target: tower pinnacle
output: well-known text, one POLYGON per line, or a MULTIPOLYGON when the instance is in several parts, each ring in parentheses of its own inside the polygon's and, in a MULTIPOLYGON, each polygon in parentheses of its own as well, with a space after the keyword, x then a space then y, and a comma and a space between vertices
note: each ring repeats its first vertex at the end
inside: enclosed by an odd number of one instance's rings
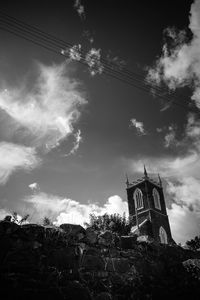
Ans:
POLYGON ((148 177, 148 176, 145 165, 144 166, 144 178, 147 179, 148 177))

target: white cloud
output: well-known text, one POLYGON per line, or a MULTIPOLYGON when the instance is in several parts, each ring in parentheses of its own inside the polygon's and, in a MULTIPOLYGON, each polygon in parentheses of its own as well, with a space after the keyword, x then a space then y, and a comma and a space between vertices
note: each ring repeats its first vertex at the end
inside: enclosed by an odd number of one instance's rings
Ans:
POLYGON ((61 141, 73 132, 73 124, 78 118, 80 114, 78 107, 86 103, 86 101, 79 89, 79 83, 69 77, 69 73, 67 71, 67 64, 48 66, 38 64, 39 75, 31 90, 24 85, 14 88, 8 88, 7 92, 4 91, 0 92, 0 109, 6 113, 9 117, 8 119, 15 122, 15 126, 12 126, 16 136, 25 137, 33 147, 41 147, 48 151, 57 146, 58 146, 61 141))
POLYGON ((172 146, 176 146, 178 143, 176 139, 176 137, 175 126, 172 125, 168 127, 168 133, 165 135, 164 140, 164 146, 167 148, 172 146))
POLYGON ((198 106, 200 102, 200 29, 200 1, 196 0, 191 6, 191 11, 189 28, 193 35, 192 39, 189 42, 187 38, 187 33, 183 31, 178 32, 174 28, 165 30, 165 33, 167 37, 171 42, 169 46, 167 43, 163 46, 163 51, 162 55, 156 62, 154 68, 150 68, 148 74, 148 80, 153 84, 159 85, 164 82, 169 88, 173 90, 177 88, 190 85, 193 90, 192 100, 196 100, 195 101, 198 106))
POLYGON ((4 219, 7 215, 11 215, 11 214, 7 209, 1 208, 0 211, 0 221, 4 219))
POLYGON ((40 189, 39 184, 35 182, 31 184, 29 184, 29 188, 34 192, 41 190, 40 189))
POLYGON ((102 74, 103 70, 103 66, 101 62, 101 58, 100 49, 91 48, 88 52, 85 57, 86 63, 87 63, 89 67, 89 71, 92 77, 98 74, 102 74))
POLYGON ((192 238, 197 235, 199 235, 200 229, 200 215, 199 215, 195 212, 188 209, 188 207, 184 206, 176 205, 178 204, 173 203, 171 209, 167 209, 167 213, 168 213, 172 233, 173 237, 177 243, 180 243, 185 244, 186 241, 191 239, 192 238))
POLYGON ((25 169, 23 170, 29 171, 39 165, 40 161, 40 160, 37 155, 35 149, 30 147, 26 147, 21 145, 11 143, 1 142, 0 145, 0 184, 5 184, 12 173, 15 172, 20 169, 25 169))
POLYGON ((106 213, 110 214, 117 213, 121 214, 128 213, 128 208, 127 201, 124 201, 117 195, 109 197, 106 203, 102 206, 95 204, 81 204, 80 202, 70 199, 62 198, 54 195, 50 195, 45 193, 39 193, 30 196, 24 200, 28 203, 31 204, 36 212, 35 217, 39 221, 45 216, 49 217, 54 223, 58 225, 62 223, 70 223, 79 224, 83 225, 84 223, 89 221, 89 215, 92 213, 99 215, 102 215, 106 213))
POLYGON ((66 156, 72 155, 76 153, 80 145, 80 144, 82 141, 81 131, 79 130, 78 129, 77 133, 74 134, 75 140, 73 147, 68 154, 63 155, 66 156))
POLYGON ((81 19, 84 20, 85 18, 85 11, 84 7, 81 3, 81 0, 75 0, 74 3, 74 7, 81 19))
POLYGON ((62 49, 61 52, 61 54, 66 55, 67 55, 67 58, 68 56, 71 60, 80 61, 82 57, 81 50, 81 45, 79 44, 77 45, 75 45, 70 48, 64 49, 66 50, 62 49))
POLYGON ((146 133, 144 129, 144 125, 143 122, 140 122, 133 118, 129 121, 131 122, 130 127, 135 127, 137 131, 138 135, 146 135, 146 133))

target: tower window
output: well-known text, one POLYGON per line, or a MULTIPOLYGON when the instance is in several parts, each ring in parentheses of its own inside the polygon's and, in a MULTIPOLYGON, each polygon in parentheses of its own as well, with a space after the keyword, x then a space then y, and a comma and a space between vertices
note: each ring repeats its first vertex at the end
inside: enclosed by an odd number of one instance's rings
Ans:
POLYGON ((135 206, 137 210, 140 209, 144 208, 143 207, 143 196, 142 192, 139 188, 135 188, 137 189, 134 191, 134 193, 133 197, 135 202, 135 206))
POLYGON ((161 210, 160 197, 159 193, 155 187, 153 190, 153 192, 154 204, 155 208, 161 210))
POLYGON ((167 238, 167 234, 164 228, 161 226, 159 230, 160 242, 163 244, 167 244, 168 243, 167 238))

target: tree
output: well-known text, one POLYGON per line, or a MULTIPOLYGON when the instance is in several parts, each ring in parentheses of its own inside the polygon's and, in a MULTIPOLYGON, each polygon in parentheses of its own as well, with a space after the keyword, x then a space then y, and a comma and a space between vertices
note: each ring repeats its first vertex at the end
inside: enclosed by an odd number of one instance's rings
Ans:
POLYGON ((125 214, 122 216, 118 214, 110 214, 112 215, 105 214, 101 216, 97 216, 93 214, 90 214, 90 219, 89 223, 85 223, 86 227, 90 227, 94 229, 94 230, 101 231, 110 230, 120 235, 127 235, 130 233, 131 225, 129 221, 128 219, 127 221, 125 214))
POLYGON ((43 222, 43 226, 52 226, 53 224, 51 220, 47 217, 44 217, 43 222))
POLYGON ((27 214, 22 217, 21 217, 16 213, 18 212, 13 212, 11 221, 19 225, 23 225, 21 224, 26 223, 28 218, 29 218, 29 214, 27 214))
POLYGON ((195 238, 190 240, 186 242, 186 245, 190 248, 188 249, 195 250, 200 249, 200 236, 195 236, 195 238))

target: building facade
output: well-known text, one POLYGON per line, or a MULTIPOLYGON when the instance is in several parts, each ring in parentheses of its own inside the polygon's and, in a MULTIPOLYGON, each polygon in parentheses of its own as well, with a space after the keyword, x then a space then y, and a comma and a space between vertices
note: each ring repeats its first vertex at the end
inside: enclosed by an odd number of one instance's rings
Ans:
POLYGON ((133 226, 132 229, 132 233, 136 233, 142 235, 147 235, 152 238, 156 241, 165 244, 173 244, 175 243, 172 238, 171 233, 169 222, 167 214, 166 207, 162 185, 161 179, 158 174, 158 182, 156 182, 149 177, 144 166, 144 177, 136 181, 131 183, 130 184, 127 178, 127 193, 129 213, 129 217, 131 218, 133 226))

